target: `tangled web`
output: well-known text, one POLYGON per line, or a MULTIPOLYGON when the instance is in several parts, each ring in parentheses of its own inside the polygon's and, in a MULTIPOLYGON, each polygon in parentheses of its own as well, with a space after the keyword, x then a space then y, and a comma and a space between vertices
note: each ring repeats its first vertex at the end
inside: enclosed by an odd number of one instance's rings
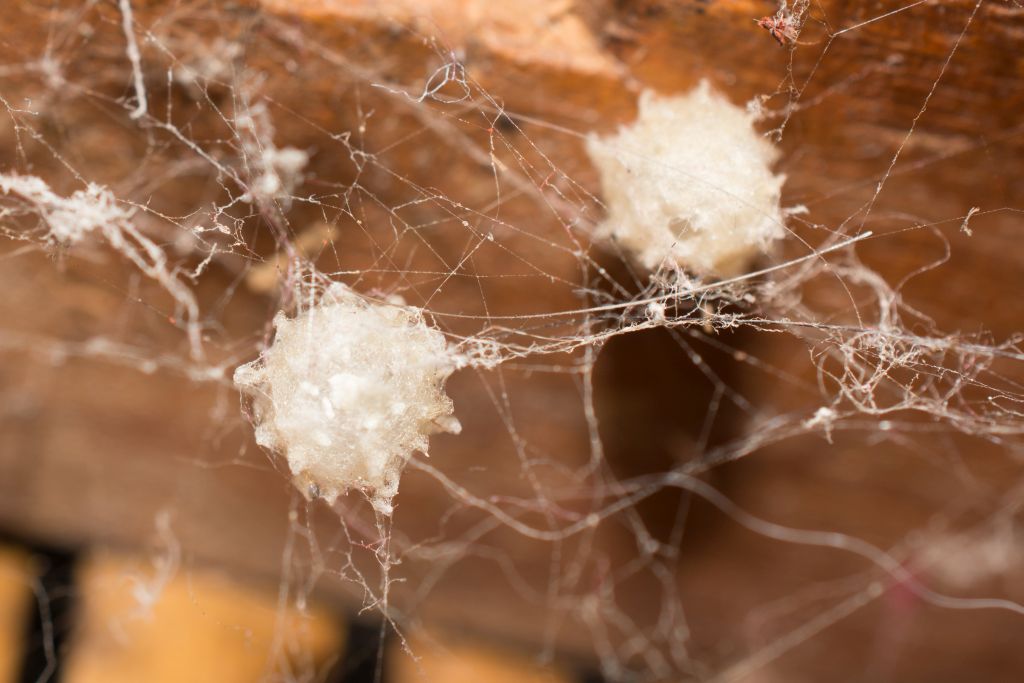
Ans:
POLYGON ((869 12, 835 3, 765 6, 768 23, 720 9, 704 14, 653 1, 631 9, 528 3, 514 12, 468 2, 462 32, 443 7, 401 3, 234 4, 110 2, 28 3, 14 11, 0 82, 3 109, 0 214, 8 303, 0 345, 45 375, 72 363, 177 383, 208 408, 182 418, 202 442, 186 466, 230 476, 248 468, 299 487, 275 489, 288 519, 277 570, 287 602, 302 605, 315 590, 357 605, 400 644, 424 622, 452 624, 516 642, 540 659, 583 663, 612 680, 740 680, 798 659, 809 643, 856 638, 857 614, 896 630, 865 654, 870 670, 900 671, 898 639, 915 631, 894 615, 980 613, 1019 629, 1024 610, 1008 579, 1024 572, 1016 547, 1023 392, 1018 306, 1007 289, 978 285, 988 264, 1020 277, 1004 255, 1020 210, 989 184, 1012 167, 1021 129, 987 113, 1000 103, 982 96, 967 113, 953 105, 996 22, 1022 22, 1012 3, 956 4, 941 14, 943 45, 935 55, 889 29, 939 20, 942 4, 926 0, 869 12), (753 157, 700 136, 730 115, 756 130, 753 157), (646 137, 624 132, 643 110, 688 92, 699 93, 646 137), (694 58, 695 37, 744 36, 735 56, 717 47, 694 58), (716 97, 733 103, 705 123, 691 118, 716 97), (962 128, 977 115, 991 125, 974 138, 962 128), (989 207, 959 206, 957 198, 983 196, 989 207), (719 246, 730 256, 725 266, 706 255, 719 246), (86 311, 70 323, 56 311, 86 311))

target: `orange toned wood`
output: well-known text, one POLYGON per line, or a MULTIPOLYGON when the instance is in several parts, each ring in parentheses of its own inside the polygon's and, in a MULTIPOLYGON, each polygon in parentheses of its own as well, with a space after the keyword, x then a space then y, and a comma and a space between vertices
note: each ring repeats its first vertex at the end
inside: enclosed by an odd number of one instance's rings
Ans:
POLYGON ((277 592, 270 587, 260 588, 248 585, 215 571, 183 569, 167 577, 145 559, 96 552, 84 561, 78 574, 79 614, 63 678, 67 683, 116 683, 193 681, 197 683, 250 683, 279 676, 315 676, 329 667, 340 657, 345 630, 341 623, 315 604, 302 614, 290 605, 280 605, 277 592))
POLYGON ((14 683, 19 673, 23 652, 25 631, 29 622, 30 611, 34 605, 32 583, 36 577, 34 562, 27 553, 13 548, 0 546, 0 683, 14 683))

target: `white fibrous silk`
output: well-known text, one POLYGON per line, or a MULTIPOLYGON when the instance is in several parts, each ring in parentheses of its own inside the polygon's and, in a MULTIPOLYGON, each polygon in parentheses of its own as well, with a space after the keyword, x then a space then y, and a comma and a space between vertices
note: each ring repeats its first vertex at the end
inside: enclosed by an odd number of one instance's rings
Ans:
POLYGON ((276 335, 257 361, 238 367, 233 378, 237 387, 252 398, 252 410, 258 444, 284 455, 302 493, 331 501, 351 488, 365 492, 379 513, 390 514, 402 470, 414 452, 426 453, 430 434, 441 432, 458 433, 461 429, 443 385, 455 367, 443 334, 426 323, 419 308, 366 301, 346 286, 336 282, 323 295, 318 304, 292 319, 280 313, 275 318, 276 335))
POLYGON ((641 95, 637 120, 606 139, 591 135, 587 142, 587 150, 600 173, 607 218, 597 229, 597 237, 615 242, 624 252, 649 270, 675 265, 697 276, 728 276, 738 274, 748 267, 751 260, 784 234, 784 213, 780 207, 781 188, 786 176, 772 173, 771 167, 778 157, 777 148, 754 129, 752 113, 733 105, 704 82, 686 96, 663 98, 648 91, 641 95))
POLYGON ((105 187, 90 183, 85 190, 78 190, 66 198, 52 191, 48 184, 39 177, 14 174, 0 174, 0 193, 20 196, 31 204, 44 222, 47 229, 47 237, 50 242, 68 245, 81 241, 88 233, 106 228, 114 231, 119 224, 129 218, 128 213, 120 208, 113 193, 105 187))

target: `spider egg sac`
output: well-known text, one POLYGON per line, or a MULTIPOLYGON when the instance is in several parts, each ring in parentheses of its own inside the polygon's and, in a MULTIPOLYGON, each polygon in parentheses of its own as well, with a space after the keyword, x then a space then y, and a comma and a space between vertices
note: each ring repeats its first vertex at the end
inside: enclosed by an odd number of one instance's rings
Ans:
POLYGON ((589 136, 586 148, 600 175, 607 217, 597 229, 596 237, 613 242, 650 271, 665 265, 677 266, 695 275, 730 276, 744 272, 751 260, 784 234, 784 213, 780 206, 781 188, 786 176, 772 173, 771 167, 778 157, 777 148, 754 129, 754 116, 717 93, 704 81, 686 96, 661 98, 648 90, 640 96, 638 120, 608 137, 589 136))
POLYGON ((318 304, 291 319, 280 312, 275 319, 276 337, 257 360, 237 368, 233 379, 239 390, 251 397, 256 440, 260 445, 285 456, 296 484, 305 495, 332 501, 352 488, 366 493, 378 513, 390 514, 402 470, 414 451, 426 453, 430 434, 441 432, 458 433, 461 429, 443 385, 456 366, 442 333, 426 323, 419 308, 367 301, 340 282, 326 290, 318 304))

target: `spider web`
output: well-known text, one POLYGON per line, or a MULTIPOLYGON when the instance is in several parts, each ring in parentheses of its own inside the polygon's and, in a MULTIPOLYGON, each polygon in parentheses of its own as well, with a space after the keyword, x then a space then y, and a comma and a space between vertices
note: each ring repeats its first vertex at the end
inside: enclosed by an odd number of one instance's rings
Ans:
MULTIPOLYGON (((162 406, 146 457, 171 461, 171 478, 152 502, 128 493, 102 510, 137 514, 151 528, 155 508, 174 510, 184 563, 230 562, 210 524, 249 534, 235 568, 279 579, 283 605, 329 596, 370 619, 414 658, 406 636, 434 623, 511 642, 537 660, 595 668, 610 680, 818 678, 859 665, 867 676, 944 670, 950 659, 921 660, 955 639, 965 667, 982 666, 999 648, 962 636, 967 622, 983 633, 1019 629, 1023 613, 1016 520, 1021 504, 1021 310, 1010 287, 986 284, 985 277, 1020 278, 1009 249, 1019 217, 1011 180, 1022 127, 1004 115, 1001 75, 983 43, 1021 15, 1013 3, 886 3, 873 10, 804 2, 761 11, 800 28, 781 50, 753 24, 733 54, 714 47, 738 30, 732 13, 658 3, 519 9, 545 27, 524 35, 504 9, 484 9, 487 33, 466 37, 439 7, 407 13, 404 6, 300 7, 120 2, 25 3, 3 38, 11 56, 0 70, 5 161, 0 173, 5 303, 2 344, 10 366, 9 412, 18 421, 30 402, 59 427, 93 381, 109 388, 104 410, 149 425, 130 397, 162 406), (399 296, 478 361, 447 383, 464 433, 432 437, 432 458, 415 457, 404 472, 393 518, 382 518, 355 492, 328 508, 291 490, 286 463, 255 446, 230 373, 271 343, 273 315, 306 311, 333 282, 343 282, 374 302, 399 296), (764 133, 782 146, 789 218, 785 243, 744 276, 702 281, 670 267, 648 274, 615 247, 589 238, 606 211, 583 142, 628 120, 643 87, 678 91, 706 76, 757 112, 764 133), (272 491, 266 510, 243 524, 195 491, 206 484, 223 506, 272 491), (699 48, 677 72, 658 72, 650 53, 680 56, 693 43, 699 48), (929 25, 944 26, 940 50, 922 49, 929 25), (579 31, 590 37, 560 53, 552 44, 579 31), (558 70, 579 74, 582 86, 565 87, 558 70), (961 197, 985 197, 986 206, 959 206, 961 197)), ((109 473, 93 486, 113 496, 148 473, 140 466, 95 454, 109 473)), ((145 532, 112 523, 70 532, 97 542, 131 543, 145 532)), ((267 677, 295 681, 312 674, 275 661, 267 677)), ((77 458, 125 446, 95 438, 77 458)), ((57 487, 46 500, 69 503, 57 487)))

